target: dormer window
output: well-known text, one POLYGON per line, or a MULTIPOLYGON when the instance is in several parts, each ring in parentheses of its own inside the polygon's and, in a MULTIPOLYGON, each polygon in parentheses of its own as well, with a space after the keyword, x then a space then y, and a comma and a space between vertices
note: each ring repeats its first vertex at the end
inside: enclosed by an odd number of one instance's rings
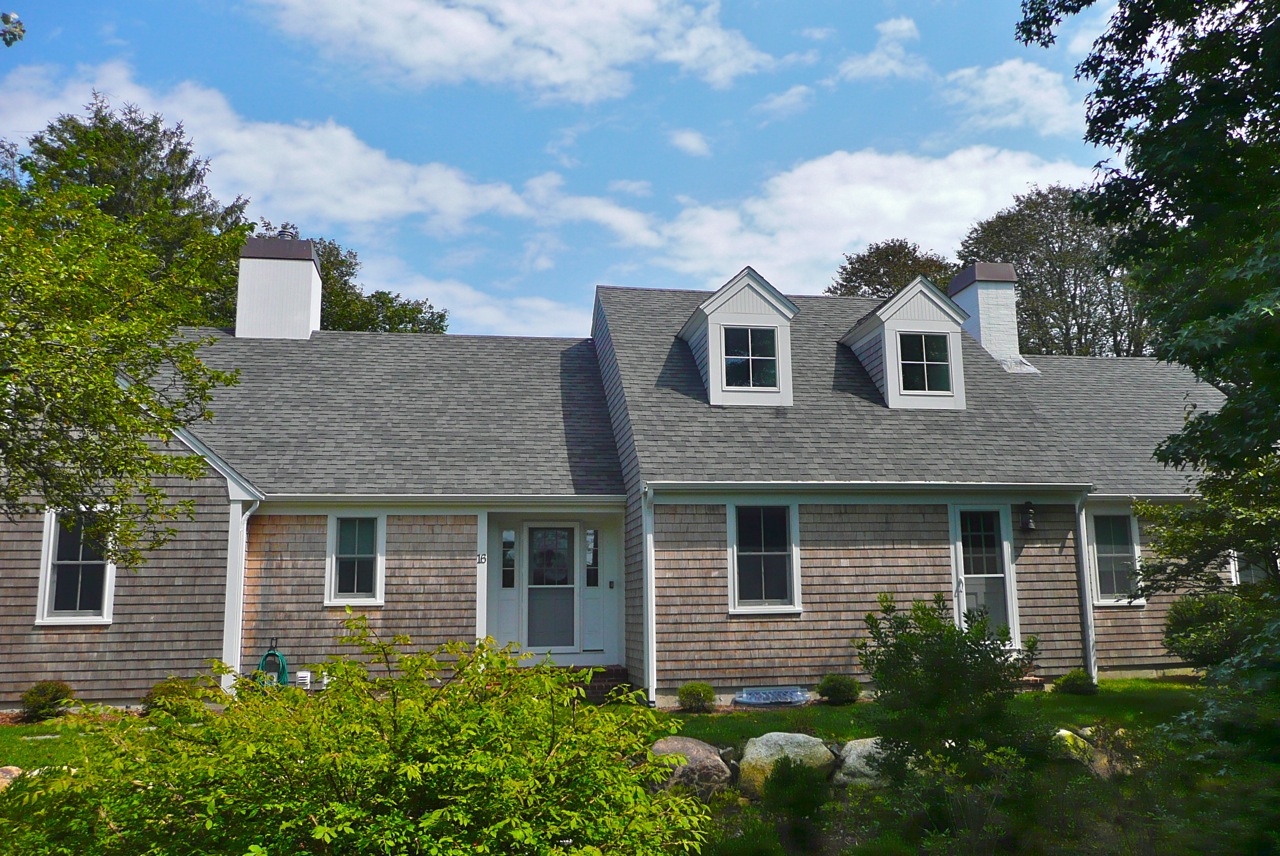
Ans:
POLYGON ((947 333, 912 333, 904 332, 899 334, 902 386, 903 392, 951 393, 952 389, 948 341, 949 337, 947 333))
POLYGON ((778 385, 777 330, 772 328, 724 327, 725 387, 777 389, 778 385))

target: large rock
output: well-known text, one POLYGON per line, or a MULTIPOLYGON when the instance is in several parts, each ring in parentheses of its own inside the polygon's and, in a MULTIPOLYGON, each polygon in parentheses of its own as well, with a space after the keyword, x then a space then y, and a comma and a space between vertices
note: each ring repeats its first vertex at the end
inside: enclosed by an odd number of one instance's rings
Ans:
POLYGON ((884 784, 873 764, 874 760, 881 754, 879 739, 874 737, 850 741, 843 746, 840 754, 841 763, 833 779, 834 783, 841 786, 856 785, 878 787, 884 784))
POLYGON ((761 796, 764 782, 778 762, 784 757, 790 757, 793 763, 811 767, 828 774, 837 766, 838 757, 819 739, 808 735, 782 732, 774 732, 748 740, 740 766, 740 787, 746 793, 755 797, 761 796))
POLYGON ((16 766, 4 766, 0 768, 0 790, 4 789, 15 779, 23 773, 22 769, 16 766))
POLYGON ((710 744, 688 737, 675 736, 662 738, 655 743, 651 751, 655 756, 674 755, 684 756, 685 762, 673 768, 663 787, 679 786, 694 792, 705 798, 729 786, 732 776, 731 771, 722 758, 719 750, 710 744))

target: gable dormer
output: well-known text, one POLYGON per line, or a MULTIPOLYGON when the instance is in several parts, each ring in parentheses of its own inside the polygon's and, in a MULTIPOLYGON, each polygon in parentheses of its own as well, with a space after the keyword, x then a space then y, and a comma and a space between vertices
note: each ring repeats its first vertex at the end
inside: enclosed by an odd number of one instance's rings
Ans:
POLYGON ((965 409, 965 392, 961 332, 968 315, 924 277, 917 277, 910 285, 880 305, 856 324, 839 340, 853 351, 879 388, 888 406, 895 409, 965 409))
POLYGON ((712 405, 790 406, 793 401, 792 386, 790 322, 799 309, 748 265, 695 309, 678 335, 690 345, 712 405))

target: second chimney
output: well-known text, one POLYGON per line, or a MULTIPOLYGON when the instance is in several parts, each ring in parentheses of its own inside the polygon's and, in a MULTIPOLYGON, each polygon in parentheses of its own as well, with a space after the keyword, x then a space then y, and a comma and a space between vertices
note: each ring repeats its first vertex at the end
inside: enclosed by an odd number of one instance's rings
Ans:
POLYGON ((240 253, 235 334, 237 338, 270 338, 307 339, 320 328, 321 306, 321 283, 318 257, 313 241, 279 237, 249 237, 240 253))
POLYGON ((970 316, 963 326, 1008 372, 1023 373, 1038 373, 1020 354, 1017 316, 1016 273, 1012 264, 979 262, 964 268, 951 282, 946 293, 970 316))

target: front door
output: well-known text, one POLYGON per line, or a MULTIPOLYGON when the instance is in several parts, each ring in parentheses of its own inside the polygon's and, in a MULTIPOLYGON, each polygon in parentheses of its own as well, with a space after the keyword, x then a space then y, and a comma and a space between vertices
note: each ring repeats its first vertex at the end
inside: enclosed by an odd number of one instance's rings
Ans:
POLYGON ((524 647, 535 650, 575 650, 578 642, 577 551, 577 527, 564 525, 528 525, 525 529, 527 572, 527 590, 524 647))

